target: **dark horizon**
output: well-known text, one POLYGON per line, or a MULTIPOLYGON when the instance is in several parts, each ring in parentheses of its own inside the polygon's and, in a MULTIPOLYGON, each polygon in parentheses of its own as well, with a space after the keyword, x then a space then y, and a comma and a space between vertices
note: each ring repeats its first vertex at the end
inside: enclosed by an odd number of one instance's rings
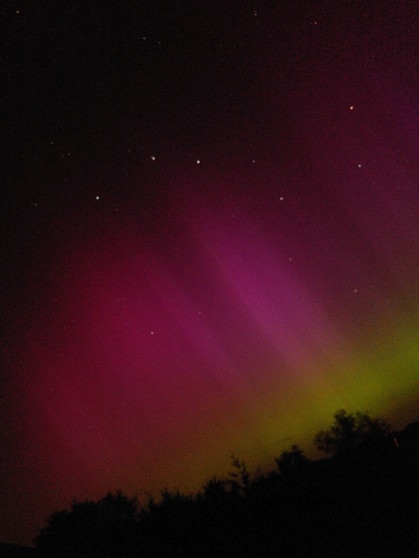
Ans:
POLYGON ((328 557, 340 552, 342 556, 391 556, 411 557, 419 547, 417 520, 419 486, 416 472, 419 461, 419 421, 409 424, 401 432, 392 432, 390 426, 363 413, 351 414, 342 409, 336 413, 330 428, 317 434, 315 444, 324 456, 315 462, 307 458, 298 446, 292 445, 276 459, 276 469, 265 473, 249 470, 244 460, 231 455, 230 473, 227 478, 216 477, 209 479, 196 494, 183 494, 175 490, 164 490, 158 500, 152 499, 142 502, 121 492, 109 493, 96 500, 73 501, 70 507, 51 514, 36 537, 36 548, 0 545, 0 554, 6 558, 22 558, 31 556, 43 558, 92 556, 114 558, 196 556, 253 557, 287 556, 328 557))

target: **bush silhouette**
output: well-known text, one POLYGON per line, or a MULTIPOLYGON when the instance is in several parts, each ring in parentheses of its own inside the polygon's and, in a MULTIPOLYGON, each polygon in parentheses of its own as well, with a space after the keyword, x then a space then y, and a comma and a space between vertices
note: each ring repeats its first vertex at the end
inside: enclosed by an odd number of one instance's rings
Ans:
POLYGON ((319 432, 315 437, 314 442, 317 448, 330 456, 345 456, 356 449, 369 447, 379 445, 388 441, 391 430, 389 426, 384 422, 379 419, 371 419, 368 414, 359 412, 352 414, 348 414, 344 409, 337 411, 334 415, 334 423, 328 430, 319 432))
POLYGON ((136 499, 130 499, 120 492, 114 494, 109 493, 103 498, 97 502, 89 501, 79 502, 75 500, 72 504, 71 509, 58 512, 51 516, 46 527, 42 529, 36 540, 37 548, 42 555, 53 558, 94 557, 112 558, 129 556, 133 547, 138 519, 138 504, 136 499))
POLYGON ((316 461, 309 461, 296 444, 276 458, 277 470, 265 474, 252 474, 242 459, 231 456, 233 470, 224 480, 213 476, 196 495, 185 495, 177 491, 164 490, 159 500, 149 499, 149 503, 139 510, 137 500, 128 498, 123 493, 109 494, 98 501, 73 502, 70 509, 53 514, 36 540, 38 556, 42 558, 193 558, 246 558, 265 557, 350 558, 354 556, 407 557, 416 555, 419 532, 417 522, 419 483, 417 475, 418 453, 418 424, 406 428, 403 432, 390 434, 390 429, 385 423, 364 413, 349 414, 343 410, 335 412, 333 426, 315 436, 316 445, 330 457, 316 461))
POLYGON ((285 474, 296 471, 300 470, 303 466, 309 462, 308 458, 304 456, 303 452, 298 446, 294 444, 291 449, 283 452, 280 457, 275 459, 278 469, 281 474, 285 474))

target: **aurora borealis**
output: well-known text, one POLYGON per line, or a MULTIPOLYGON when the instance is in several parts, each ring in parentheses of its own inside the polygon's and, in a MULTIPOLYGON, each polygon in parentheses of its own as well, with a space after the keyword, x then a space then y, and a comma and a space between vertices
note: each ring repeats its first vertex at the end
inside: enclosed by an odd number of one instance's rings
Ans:
MULTIPOLYGON (((399 428, 417 418, 419 376, 417 338, 417 131, 414 94, 414 8, 411 2, 302 3, 298 2, 232 2, 230 8, 209 2, 192 8, 182 1, 174 12, 167 2, 131 2, 113 26, 93 15, 102 3, 92 2, 89 23, 75 35, 74 26, 88 17, 79 3, 74 1, 70 24, 27 3, 6 15, 15 33, 29 37, 7 67, 12 105, 9 189, 4 206, 6 282, 3 317, 5 366, 0 385, 2 480, 0 542, 29 543, 50 512, 66 507, 72 499, 97 498, 112 489, 143 497, 166 488, 195 491, 210 477, 228 472, 230 453, 243 457, 251 468, 273 466, 273 459, 294 442, 313 456, 313 434, 328 425, 336 409, 365 410, 399 428), (40 57, 27 63, 26 53, 35 46, 49 50, 39 38, 52 24, 64 36, 61 54, 45 70, 40 57), (84 59, 89 30, 95 28, 98 50, 84 59), (23 90, 33 67, 43 70, 28 93, 23 90)), ((10 45, 19 40, 9 31, 10 45)))

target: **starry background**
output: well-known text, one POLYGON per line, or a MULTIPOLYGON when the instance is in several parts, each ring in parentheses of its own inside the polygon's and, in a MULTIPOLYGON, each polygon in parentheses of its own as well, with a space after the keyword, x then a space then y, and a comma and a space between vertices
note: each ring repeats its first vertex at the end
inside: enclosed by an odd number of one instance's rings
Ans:
POLYGON ((3 284, 1 298, 3 367, 0 378, 0 541, 29 544, 51 512, 67 507, 73 499, 97 498, 116 488, 143 498, 166 487, 194 491, 211 476, 228 472, 231 452, 245 459, 250 467, 273 468, 273 458, 295 442, 313 457, 312 435, 329 424, 336 409, 365 410, 399 428, 418 418, 417 281, 417 73, 417 3, 408 1, 139 1, 27 1, 1 3, 4 37, 1 70, 5 86, 2 128, 6 135, 1 208, 3 284))

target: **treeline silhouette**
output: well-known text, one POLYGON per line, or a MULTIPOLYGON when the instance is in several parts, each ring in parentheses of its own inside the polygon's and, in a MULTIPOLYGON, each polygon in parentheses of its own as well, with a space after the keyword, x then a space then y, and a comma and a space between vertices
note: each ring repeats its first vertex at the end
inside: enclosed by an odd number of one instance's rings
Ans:
POLYGON ((98 501, 74 501, 70 509, 54 513, 36 538, 37 555, 41 558, 181 558, 191 557, 236 558, 326 557, 353 558, 366 556, 380 558, 419 557, 419 421, 395 434, 388 425, 363 413, 350 414, 342 410, 335 413, 333 425, 315 436, 315 444, 328 457, 315 461, 309 460, 295 444, 276 459, 277 469, 267 474, 251 473, 243 460, 232 455, 232 471, 227 478, 211 478, 197 494, 186 495, 176 491, 164 491, 158 501, 152 498, 144 505, 120 492, 110 493, 98 501))

